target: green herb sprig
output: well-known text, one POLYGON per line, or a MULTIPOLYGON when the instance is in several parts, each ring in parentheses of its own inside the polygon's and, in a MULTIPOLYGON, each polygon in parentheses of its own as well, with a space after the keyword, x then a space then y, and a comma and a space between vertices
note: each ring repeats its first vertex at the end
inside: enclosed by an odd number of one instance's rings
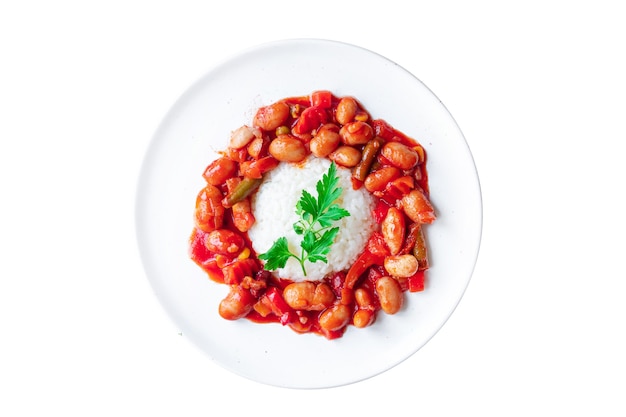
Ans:
POLYGON ((289 249, 287 240, 284 236, 276 240, 268 251, 258 256, 259 259, 266 261, 264 268, 271 271, 285 266, 289 258, 293 257, 300 263, 303 273, 306 277, 305 260, 314 263, 320 261, 325 263, 329 262, 326 256, 329 252, 335 237, 339 231, 339 227, 332 227, 335 222, 351 214, 334 202, 341 196, 343 189, 337 186, 339 180, 336 166, 333 161, 328 170, 316 184, 317 198, 304 189, 300 198, 296 205, 296 213, 301 217, 293 226, 295 232, 303 237, 300 245, 301 251, 299 255, 292 253, 289 249))

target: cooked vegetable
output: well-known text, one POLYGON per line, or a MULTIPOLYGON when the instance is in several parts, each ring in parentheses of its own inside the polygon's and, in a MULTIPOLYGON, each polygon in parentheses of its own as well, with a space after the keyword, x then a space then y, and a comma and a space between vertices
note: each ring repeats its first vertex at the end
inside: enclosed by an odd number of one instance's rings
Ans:
POLYGON ((248 197, 251 193, 259 187, 263 179, 257 178, 250 178, 244 177, 234 188, 222 201, 222 203, 225 208, 229 208, 248 197))
POLYGON ((415 236, 415 243, 412 252, 415 257, 418 261, 419 266, 419 270, 423 270, 428 269, 429 265, 425 236, 424 237, 423 229, 420 224, 416 223, 417 224, 415 236))
POLYGON ((336 97, 330 91, 320 90, 305 96, 288 97, 258 109, 250 122, 231 132, 227 147, 201 174, 206 182, 196 197, 193 231, 189 239, 189 256, 215 281, 230 287, 230 291, 219 305, 219 315, 228 320, 247 318, 255 322, 278 322, 299 333, 316 333, 330 339, 340 338, 349 325, 360 328, 374 324, 379 312, 394 314, 402 309, 405 291, 416 292, 425 290, 429 258, 424 225, 434 223, 436 216, 429 190, 426 152, 422 145, 383 120, 373 118, 354 97, 336 97), (319 181, 309 174, 305 185, 301 174, 278 181, 271 173, 270 192, 261 186, 269 173, 278 167, 277 176, 282 174, 282 168, 308 170, 314 158, 325 159, 325 173, 319 181), (296 220, 284 220, 294 213, 290 202, 285 213, 271 210, 292 198, 298 200, 295 208, 296 220), (294 232, 301 237, 300 248, 291 247, 286 236, 294 232), (258 203, 269 195, 270 207, 258 203), (274 228, 286 225, 285 232, 276 232, 274 228), (282 187, 286 184, 301 184, 298 188, 282 187), (316 192, 299 191, 314 186, 316 192), (264 219, 257 223, 254 211, 264 219), (270 249, 259 255, 259 247, 270 249))
POLYGON ((353 176, 360 181, 364 181, 370 171, 372 165, 381 147, 383 142, 381 138, 377 137, 369 141, 363 148, 361 161, 359 163, 355 168, 353 172, 353 176))

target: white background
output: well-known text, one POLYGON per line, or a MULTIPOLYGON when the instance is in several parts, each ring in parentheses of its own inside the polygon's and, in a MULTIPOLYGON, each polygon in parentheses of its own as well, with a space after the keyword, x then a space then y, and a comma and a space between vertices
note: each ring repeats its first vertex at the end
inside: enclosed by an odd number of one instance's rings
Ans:
POLYGON ((255 2, 123 1, 102 2, 3 1, 0 5, 0 257, 0 416, 45 415, 214 415, 223 412, 261 416, 300 415, 417 415, 428 416, 577 415, 622 416, 626 414, 625 267, 624 149, 626 108, 625 13, 616 1, 434 2, 376 1, 255 2), (211 361, 180 334, 154 296, 139 259, 134 228, 135 190, 143 155, 158 124, 175 100, 212 66, 249 47, 268 41, 301 37, 326 38, 355 44, 382 54, 412 72, 440 98, 458 122, 473 153, 481 182, 484 208, 483 239, 473 278, 458 308, 440 332, 416 354, 390 371, 362 382, 334 389, 292 390, 261 385, 229 373, 211 361))

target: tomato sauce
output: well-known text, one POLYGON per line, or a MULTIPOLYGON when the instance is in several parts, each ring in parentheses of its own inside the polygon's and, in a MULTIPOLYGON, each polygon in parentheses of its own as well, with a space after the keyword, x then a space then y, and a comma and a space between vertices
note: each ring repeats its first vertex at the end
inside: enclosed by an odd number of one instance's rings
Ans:
POLYGON ((189 256, 214 282, 230 286, 231 292, 219 305, 219 315, 230 320, 244 318, 256 323, 279 323, 299 333, 314 333, 332 340, 341 337, 349 326, 362 327, 372 325, 380 312, 394 314, 402 307, 403 293, 424 291, 428 262, 423 226, 435 220, 434 208, 430 205, 426 152, 419 143, 380 119, 373 119, 360 103, 351 97, 338 97, 327 91, 316 91, 308 96, 287 98, 259 109, 251 126, 243 126, 222 153, 220 160, 211 163, 202 174, 208 184, 199 192, 195 212, 195 224, 189 239, 189 256), (250 201, 266 172, 287 161, 290 156, 272 150, 272 142, 278 138, 289 138, 308 155, 311 151, 311 142, 322 129, 330 127, 338 132, 342 139, 341 144, 355 148, 361 156, 357 164, 347 167, 353 169, 353 188, 366 187, 377 201, 372 214, 380 228, 374 234, 353 266, 348 270, 332 273, 313 285, 304 285, 298 288, 333 291, 321 304, 306 308, 295 307, 286 290, 293 282, 287 279, 279 279, 264 269, 252 247, 247 231, 255 220, 250 201), (363 137, 342 136, 343 129, 352 127, 363 137))

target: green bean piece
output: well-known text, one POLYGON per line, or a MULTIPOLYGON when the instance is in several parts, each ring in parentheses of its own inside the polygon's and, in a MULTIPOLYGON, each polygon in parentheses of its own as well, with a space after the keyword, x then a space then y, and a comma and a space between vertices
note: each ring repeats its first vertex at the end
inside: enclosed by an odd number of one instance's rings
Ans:
POLYGON ((376 156, 382 145, 383 139, 379 137, 375 137, 366 144, 363 149, 361 161, 358 163, 353 172, 353 177, 360 181, 364 181, 369 173, 376 156))
POLYGON ((223 200, 223 205, 227 208, 231 207, 235 204, 243 200, 247 197, 261 185, 262 179, 257 179, 244 177, 235 187, 223 200))
POLYGON ((415 228, 415 244, 413 248, 413 254, 418 261, 419 266, 418 270, 422 270, 427 269, 429 265, 427 255, 426 241, 424 236, 423 229, 421 225, 415 228))

